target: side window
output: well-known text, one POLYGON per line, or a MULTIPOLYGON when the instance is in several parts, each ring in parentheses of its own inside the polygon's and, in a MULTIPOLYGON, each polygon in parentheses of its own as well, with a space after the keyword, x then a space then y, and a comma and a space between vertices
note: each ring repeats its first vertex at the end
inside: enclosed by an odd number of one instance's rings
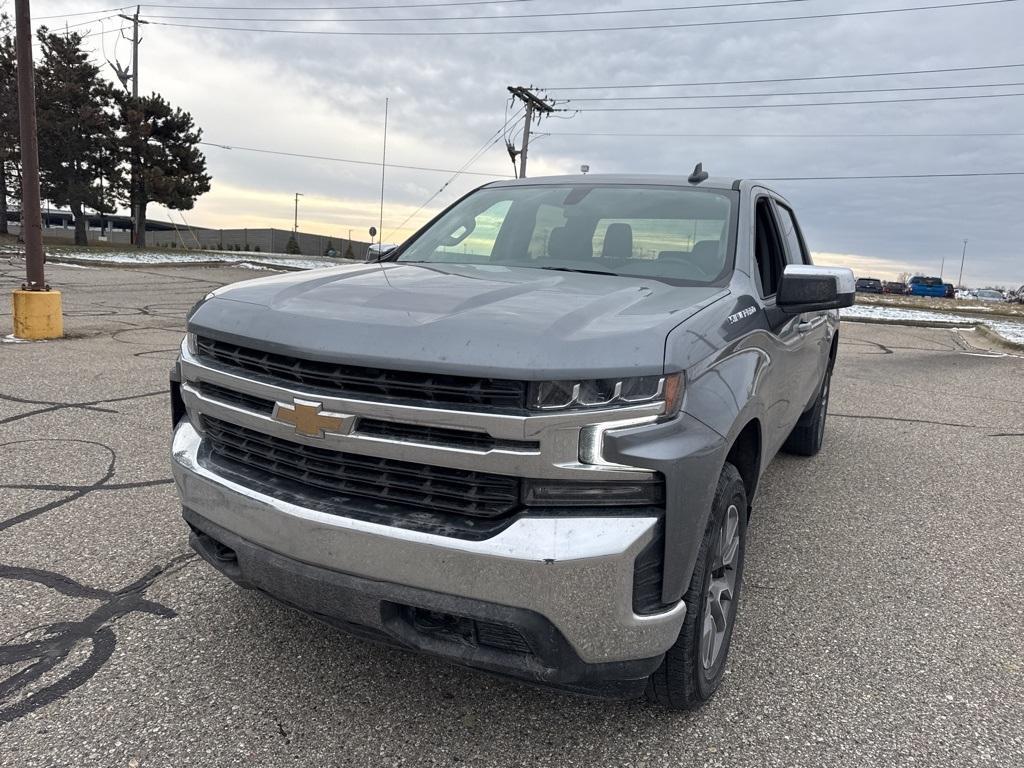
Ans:
POLYGON ((776 203, 779 224, 781 228, 787 251, 787 263, 794 264, 811 264, 811 260, 805 245, 793 212, 784 205, 776 203))
POLYGON ((785 255, 769 199, 763 196, 756 202, 755 245, 755 256, 762 293, 765 298, 775 295, 785 264, 785 255))

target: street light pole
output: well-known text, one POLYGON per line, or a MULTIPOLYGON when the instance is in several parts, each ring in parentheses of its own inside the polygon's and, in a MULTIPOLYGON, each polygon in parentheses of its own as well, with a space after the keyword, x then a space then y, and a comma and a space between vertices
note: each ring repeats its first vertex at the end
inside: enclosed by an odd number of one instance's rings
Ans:
POLYGON ((298 208, 299 196, 305 196, 301 193, 295 192, 295 207, 293 233, 297 235, 298 217, 298 208))
POLYGON ((22 170, 22 238, 25 243, 26 269, 26 283, 13 295, 14 315, 14 336, 26 339, 47 339, 63 337, 63 323, 60 291, 50 291, 45 282, 39 171, 38 144, 32 54, 32 36, 29 0, 15 0, 18 101, 22 170))
POLYGON ((963 247, 961 264, 959 277, 958 282, 958 288, 962 288, 963 284, 962 280, 966 251, 968 240, 964 238, 963 243, 963 247))

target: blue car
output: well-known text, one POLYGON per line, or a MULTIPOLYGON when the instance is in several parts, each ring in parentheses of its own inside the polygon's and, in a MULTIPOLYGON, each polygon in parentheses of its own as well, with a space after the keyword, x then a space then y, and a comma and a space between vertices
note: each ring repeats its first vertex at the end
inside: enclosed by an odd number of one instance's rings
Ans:
POLYGON ((916 296, 945 297, 947 292, 946 286, 939 277, 914 276, 908 281, 909 294, 916 296))

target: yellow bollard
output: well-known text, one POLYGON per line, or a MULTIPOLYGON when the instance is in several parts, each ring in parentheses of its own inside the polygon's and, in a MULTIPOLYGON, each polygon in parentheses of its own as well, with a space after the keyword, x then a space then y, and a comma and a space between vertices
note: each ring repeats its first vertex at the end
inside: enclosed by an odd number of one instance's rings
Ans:
POLYGON ((63 337, 63 324, 61 292, 56 290, 38 291, 16 290, 13 294, 14 337, 21 339, 32 340, 55 339, 63 337))

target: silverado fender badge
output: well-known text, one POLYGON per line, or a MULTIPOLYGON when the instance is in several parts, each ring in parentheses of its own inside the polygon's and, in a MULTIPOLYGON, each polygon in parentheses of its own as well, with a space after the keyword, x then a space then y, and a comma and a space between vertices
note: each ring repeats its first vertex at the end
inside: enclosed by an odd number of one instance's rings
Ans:
POLYGON ((353 427, 355 416, 345 414, 323 411, 321 402, 294 399, 292 403, 276 402, 273 413, 274 420, 291 425, 297 433, 309 437, 324 438, 326 433, 348 435, 353 427))
POLYGON ((730 324, 734 324, 745 318, 755 314, 757 310, 755 306, 750 306, 745 309, 731 315, 727 318, 730 324))

